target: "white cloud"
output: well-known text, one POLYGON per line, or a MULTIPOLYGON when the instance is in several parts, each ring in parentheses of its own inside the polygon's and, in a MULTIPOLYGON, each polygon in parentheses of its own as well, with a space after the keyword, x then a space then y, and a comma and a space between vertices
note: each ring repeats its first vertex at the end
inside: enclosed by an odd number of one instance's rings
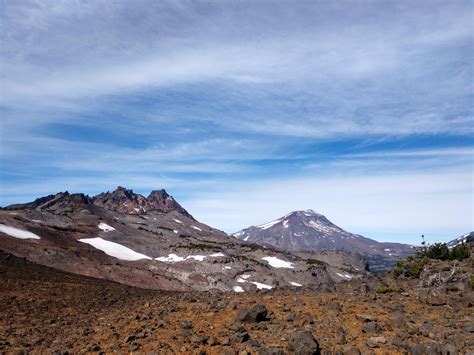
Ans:
MULTIPOLYGON (((454 236, 473 229, 473 184, 471 171, 447 171, 439 170, 426 173, 416 172, 406 172, 390 175, 371 174, 366 176, 347 174, 336 174, 331 176, 282 179, 272 181, 232 184, 211 194, 184 200, 184 204, 199 220, 230 232, 234 232, 245 227, 277 218, 291 211, 311 208, 324 214, 336 224, 354 233, 368 229, 418 235, 430 232, 437 233, 444 232, 448 235, 454 236)), ((384 234, 374 237, 384 238, 384 234)))

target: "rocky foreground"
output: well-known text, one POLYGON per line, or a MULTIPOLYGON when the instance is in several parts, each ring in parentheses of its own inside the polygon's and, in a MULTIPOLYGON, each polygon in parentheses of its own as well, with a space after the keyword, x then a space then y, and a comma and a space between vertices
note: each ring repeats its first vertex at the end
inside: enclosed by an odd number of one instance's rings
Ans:
POLYGON ((111 282, 67 273, 34 264, 6 253, 0 252, 0 352, 60 352, 65 353, 130 351, 248 354, 312 353, 357 354, 385 353, 442 354, 472 353, 474 349, 474 326, 472 318, 472 291, 459 282, 443 289, 415 289, 406 284, 403 292, 386 292, 381 279, 375 278, 341 284, 335 292, 320 292, 294 289, 247 293, 167 292, 140 289, 111 282))

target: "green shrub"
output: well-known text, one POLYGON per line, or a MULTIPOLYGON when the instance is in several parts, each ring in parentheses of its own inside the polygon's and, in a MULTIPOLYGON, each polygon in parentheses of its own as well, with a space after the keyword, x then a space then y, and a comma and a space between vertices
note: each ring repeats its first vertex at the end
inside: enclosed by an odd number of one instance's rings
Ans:
POLYGON ((376 293, 384 294, 391 293, 398 293, 403 292, 403 289, 398 287, 378 286, 375 290, 376 293))
POLYGON ((456 260, 461 261, 470 257, 470 250, 469 245, 462 243, 457 245, 450 250, 450 260, 456 260))
POLYGON ((397 265, 398 266, 394 268, 391 272, 392 277, 395 279, 396 279, 401 276, 404 272, 404 271, 402 267, 397 265))
POLYGON ((420 257, 432 259, 443 260, 449 260, 450 258, 450 251, 446 243, 436 243, 432 245, 417 252, 417 255, 420 257))
POLYGON ((417 256, 420 257, 439 260, 456 260, 461 261, 470 257, 470 249, 468 245, 463 243, 459 244, 454 247, 450 249, 446 243, 436 243, 428 247, 422 249, 417 252, 417 256))
POLYGON ((405 270, 404 275, 405 277, 414 278, 419 278, 424 267, 428 262, 427 258, 423 258, 413 262, 407 265, 407 269, 405 270))

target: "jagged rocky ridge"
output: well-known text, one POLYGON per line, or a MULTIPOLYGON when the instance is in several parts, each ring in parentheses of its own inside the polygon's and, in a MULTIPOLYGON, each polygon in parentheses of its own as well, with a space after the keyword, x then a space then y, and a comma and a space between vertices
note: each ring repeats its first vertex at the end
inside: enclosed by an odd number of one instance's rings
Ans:
POLYGON ((301 251, 308 251, 317 252, 325 250, 334 251, 339 250, 362 255, 367 261, 372 271, 384 271, 390 269, 398 259, 411 255, 414 251, 412 246, 396 243, 383 243, 355 234, 348 232, 331 222, 323 215, 312 210, 295 211, 273 221, 260 225, 247 228, 233 234, 233 236, 245 242, 255 243, 261 245, 271 246, 282 250, 294 252, 301 251))
POLYGON ((119 186, 115 191, 91 197, 81 194, 60 193, 41 198, 29 203, 13 205, 0 210, 0 249, 33 262, 69 272, 111 280, 134 286, 156 289, 173 290, 215 290, 240 292, 281 287, 303 287, 326 289, 333 287, 334 283, 358 277, 364 273, 365 264, 358 258, 350 256, 341 257, 336 251, 333 258, 327 255, 316 262, 317 254, 300 255, 242 242, 218 230, 197 221, 164 190, 153 191, 147 198, 119 186))

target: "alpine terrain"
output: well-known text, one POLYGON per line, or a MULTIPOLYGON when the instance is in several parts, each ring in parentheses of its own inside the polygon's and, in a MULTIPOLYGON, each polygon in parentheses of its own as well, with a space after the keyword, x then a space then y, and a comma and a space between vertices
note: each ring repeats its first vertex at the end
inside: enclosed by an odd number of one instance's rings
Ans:
POLYGON ((233 236, 245 242, 254 243, 265 246, 271 246, 283 250, 295 252, 300 251, 311 251, 315 252, 326 250, 334 251, 339 250, 362 255, 367 261, 371 270, 378 271, 390 269, 397 260, 412 254, 414 250, 412 246, 398 243, 383 243, 355 234, 348 232, 334 224, 323 215, 312 210, 305 210, 292 212, 280 218, 264 224, 247 228, 233 234, 233 236))
POLYGON ((316 264, 317 254, 297 255, 240 241, 221 231, 196 221, 177 201, 164 190, 153 191, 146 197, 119 186, 115 191, 103 193, 92 197, 79 193, 75 194, 63 192, 37 199, 29 203, 12 205, 0 210, 0 249, 38 264, 77 274, 115 281, 129 285, 162 290, 216 290, 238 292, 279 287, 302 287, 331 288, 335 282, 361 276, 365 271, 365 264, 359 258, 348 256, 342 257, 336 253, 334 259, 327 255, 316 264))
POLYGON ((471 232, 454 239, 447 243, 448 247, 452 248, 453 247, 462 243, 473 243, 474 241, 474 231, 471 231, 471 232))

